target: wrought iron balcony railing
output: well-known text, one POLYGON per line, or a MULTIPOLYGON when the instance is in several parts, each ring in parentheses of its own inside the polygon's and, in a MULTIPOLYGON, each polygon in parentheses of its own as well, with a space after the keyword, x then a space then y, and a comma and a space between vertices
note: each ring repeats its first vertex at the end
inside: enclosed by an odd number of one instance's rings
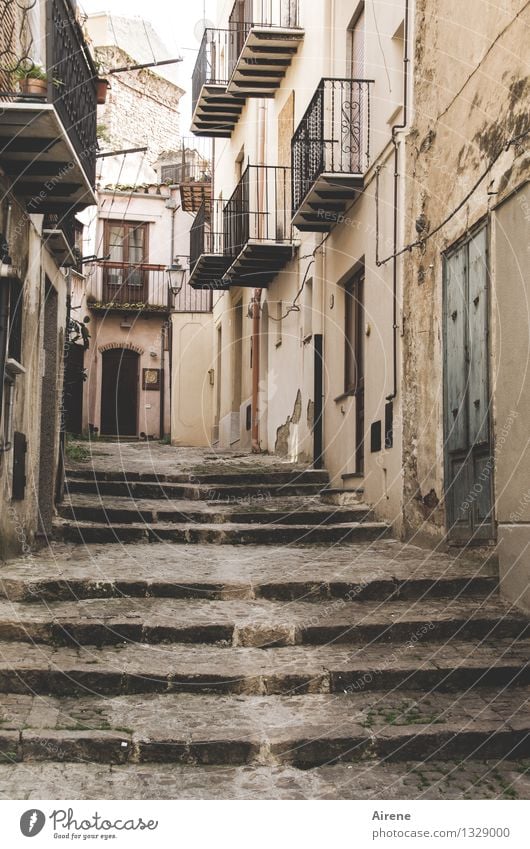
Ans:
POLYGON ((216 289, 223 290, 229 287, 223 278, 232 260, 230 256, 224 253, 224 246, 222 229, 223 215, 223 202, 219 200, 212 200, 201 204, 190 230, 190 285, 196 289, 216 289))
POLYGON ((14 179, 14 192, 19 196, 35 200, 29 211, 47 213, 62 205, 80 208, 94 202, 95 170, 97 149, 96 124, 97 99, 96 92, 97 73, 70 0, 43 0, 44 15, 31 18, 23 4, 13 3, 12 27, 0 34, 0 103, 3 117, 0 127, 0 163, 7 174, 14 179), (44 80, 21 79, 24 70, 34 68, 35 62, 31 55, 38 40, 41 53, 45 44, 44 80), (46 34, 40 32, 41 20, 46 34))
POLYGON ((60 265, 67 267, 79 268, 80 256, 76 249, 76 226, 75 215, 71 213, 62 215, 58 213, 46 213, 43 222, 43 236, 49 250, 53 253, 60 265))
POLYGON ((229 137, 239 118, 244 104, 244 98, 227 93, 229 57, 233 48, 231 44, 237 35, 229 30, 207 28, 204 33, 192 77, 192 131, 196 136, 215 137, 229 137))
POLYGON ((95 183, 95 171, 97 147, 96 127, 97 99, 96 87, 97 73, 96 69, 69 0, 47 0, 46 8, 47 18, 47 51, 48 97, 55 107, 92 185, 95 183), (59 80, 59 85, 54 84, 53 79, 59 80))
POLYGON ((289 194, 291 174, 291 168, 276 166, 260 166, 248 165, 231 197, 224 207, 224 249, 227 254, 235 258, 249 242, 257 242, 265 244, 291 244, 292 238, 289 204, 289 194))
POLYGON ((234 260, 228 274, 235 286, 266 286, 291 257, 293 250, 289 203, 291 169, 286 167, 248 165, 230 199, 225 205, 223 215, 224 220, 223 233, 224 253, 234 260))
POLYGON ((246 97, 263 96, 273 96, 279 86, 304 34, 299 24, 298 0, 236 0, 229 21, 229 29, 232 35, 229 43, 228 62, 228 92, 242 94, 246 97))
POLYGON ((364 176, 370 161, 370 80, 342 79, 322 79, 292 139, 292 200, 293 222, 300 230, 329 230, 348 206, 362 190, 364 176))
POLYGON ((168 312, 170 303, 167 270, 165 265, 147 264, 131 264, 119 262, 103 261, 96 264, 95 278, 88 288, 88 302, 92 309, 108 309, 117 308, 127 311, 143 311, 168 312))

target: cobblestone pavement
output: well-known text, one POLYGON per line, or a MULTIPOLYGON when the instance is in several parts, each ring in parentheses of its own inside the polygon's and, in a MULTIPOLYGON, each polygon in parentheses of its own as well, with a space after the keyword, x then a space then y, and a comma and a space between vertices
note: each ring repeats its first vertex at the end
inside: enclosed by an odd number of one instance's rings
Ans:
POLYGON ((524 761, 517 764, 473 761, 463 763, 455 760, 445 762, 390 764, 341 765, 302 771, 289 767, 188 767, 168 764, 108 767, 91 764, 37 764, 13 766, 0 766, 0 799, 168 799, 261 800, 370 799, 453 799, 457 800, 490 799, 530 799, 530 761, 524 761))
POLYGON ((470 558, 467 552, 428 551, 390 539, 322 544, 301 544, 302 532, 335 522, 367 528, 373 512, 361 503, 335 507, 319 497, 325 477, 276 460, 132 443, 116 445, 98 442, 81 446, 93 452, 89 464, 78 462, 69 477, 71 492, 62 509, 61 520, 78 529, 79 543, 53 542, 47 548, 2 565, 0 577, 0 798, 269 798, 290 799, 527 798, 530 757, 530 634, 527 617, 499 599, 495 552, 470 558), (183 525, 231 523, 234 539, 248 543, 246 528, 258 528, 264 544, 178 544, 165 540, 131 544, 113 537, 115 529, 141 522, 150 530, 161 518, 183 525), (83 528, 110 530, 113 544, 86 542, 83 528), (289 544, 278 545, 279 529, 289 527, 289 544), (268 497, 248 498, 248 491, 261 493, 263 484, 268 497))

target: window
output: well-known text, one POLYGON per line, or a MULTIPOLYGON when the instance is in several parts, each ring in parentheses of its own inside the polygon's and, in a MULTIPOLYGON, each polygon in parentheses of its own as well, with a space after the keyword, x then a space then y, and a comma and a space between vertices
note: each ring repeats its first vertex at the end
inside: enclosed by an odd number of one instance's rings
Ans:
POLYGON ((364 334, 363 330, 364 320, 363 298, 364 270, 356 274, 345 286, 345 393, 355 393, 363 389, 364 383, 364 334))
POLYGON ((283 312, 283 303, 281 300, 276 303, 276 342, 275 342, 277 349, 282 343, 282 334, 283 312))
POLYGON ((349 71, 351 79, 363 79, 365 67, 365 23, 364 4, 349 29, 349 60, 350 66, 349 71))
POLYGON ((141 296, 146 285, 146 274, 145 269, 137 267, 148 263, 148 225, 144 223, 123 222, 115 223, 111 221, 105 221, 105 254, 109 257, 105 272, 105 283, 107 287, 120 287, 126 284, 132 291, 133 297, 135 288, 141 296))
POLYGON ((306 282, 304 289, 303 316, 303 339, 304 343, 309 342, 312 336, 313 312, 313 286, 312 279, 306 282))

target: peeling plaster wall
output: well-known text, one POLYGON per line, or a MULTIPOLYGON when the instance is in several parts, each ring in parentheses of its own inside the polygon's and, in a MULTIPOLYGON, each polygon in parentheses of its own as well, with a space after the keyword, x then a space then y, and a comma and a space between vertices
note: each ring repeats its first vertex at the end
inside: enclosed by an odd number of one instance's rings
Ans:
MULTIPOLYGON (((429 544, 436 544, 445 533, 444 485, 442 304, 442 253, 480 220, 490 220, 490 257, 495 257, 496 206, 528 178, 528 161, 524 153, 528 143, 503 150, 507 141, 527 128, 530 87, 526 57, 530 11, 521 0, 492 5, 473 0, 466 4, 464 21, 462 4, 455 0, 445 0, 442 12, 436 0, 417 0, 415 25, 414 122, 407 143, 407 182, 406 241, 412 243, 434 229, 461 204, 493 159, 502 151, 494 167, 458 212, 436 235, 405 257, 403 386, 404 390, 404 517, 406 534, 429 544)), ((496 274, 492 263, 491 285, 493 302, 518 284, 513 276, 496 274)), ((496 383, 492 383, 494 427, 498 427, 507 411, 499 408, 496 383)), ((499 357, 499 339, 492 322, 490 340, 493 374, 499 357)), ((507 324, 502 332, 517 344, 527 344, 507 324)))
MULTIPOLYGON (((17 377, 15 383, 13 431, 24 433, 27 439, 26 472, 27 482, 24 501, 12 501, 13 469, 13 451, 0 455, 0 560, 24 552, 31 558, 30 549, 39 530, 39 477, 41 457, 40 445, 43 362, 43 329, 44 273, 46 273, 57 292, 57 318, 58 360, 61 361, 66 319, 66 289, 65 278, 44 246, 41 236, 43 216, 24 216, 18 204, 13 204, 13 215, 10 233, 10 253, 23 285, 22 362, 26 373, 17 377)), ((62 385, 58 382, 55 403, 55 425, 52 429, 53 443, 47 459, 53 458, 53 471, 58 467, 60 410, 62 385)), ((53 509, 54 490, 42 494, 50 513, 53 509)), ((0 193, 8 188, 0 184, 0 193)), ((59 378, 63 374, 59 368, 59 378)))

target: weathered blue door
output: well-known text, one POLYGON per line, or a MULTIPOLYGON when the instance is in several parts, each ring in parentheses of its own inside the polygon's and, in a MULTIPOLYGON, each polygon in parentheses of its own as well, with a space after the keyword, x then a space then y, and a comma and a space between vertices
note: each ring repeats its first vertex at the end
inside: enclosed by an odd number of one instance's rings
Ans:
POLYGON ((455 540, 480 542, 494 538, 493 493, 493 463, 488 366, 489 337, 488 306, 488 271, 487 228, 483 227, 468 240, 446 255, 444 261, 444 400, 445 505, 449 537, 455 540))

